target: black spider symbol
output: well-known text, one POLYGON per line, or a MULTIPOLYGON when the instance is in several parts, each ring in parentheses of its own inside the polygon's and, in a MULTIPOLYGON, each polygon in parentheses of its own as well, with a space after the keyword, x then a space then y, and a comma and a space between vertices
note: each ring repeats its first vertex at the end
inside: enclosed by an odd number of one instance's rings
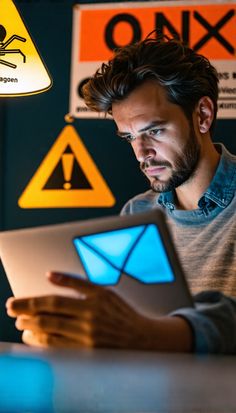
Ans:
MULTIPOLYGON (((0 25, 0 56, 5 56, 6 54, 10 54, 17 53, 21 54, 23 58, 23 62, 25 63, 26 61, 26 57, 22 52, 20 49, 6 49, 7 47, 14 39, 24 42, 26 41, 26 39, 22 37, 15 34, 10 37, 7 41, 3 42, 3 41, 5 38, 7 33, 4 27, 5 26, 0 25)), ((18 66, 14 64, 4 60, 0 59, 0 64, 2 64, 10 67, 15 69, 18 66)))

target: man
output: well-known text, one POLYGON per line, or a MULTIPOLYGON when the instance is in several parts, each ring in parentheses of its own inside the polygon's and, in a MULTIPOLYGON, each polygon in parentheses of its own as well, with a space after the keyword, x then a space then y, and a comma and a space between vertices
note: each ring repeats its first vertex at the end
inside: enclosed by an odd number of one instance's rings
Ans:
POLYGON ((86 104, 93 110, 112 114, 118 129, 118 135, 130 143, 142 170, 150 182, 151 190, 132 199, 124 207, 122 213, 131 214, 157 207, 165 211, 191 290, 195 295, 196 307, 181 309, 169 315, 152 320, 142 317, 113 293, 105 289, 62 274, 50 273, 49 278, 53 283, 75 289, 84 295, 83 299, 50 296, 25 299, 10 299, 7 304, 8 314, 17 318, 16 325, 20 330, 24 330, 23 339, 27 344, 48 346, 99 347, 109 347, 174 351, 185 351, 229 353, 236 353, 236 299, 235 267, 236 263, 235 239, 236 181, 236 157, 228 153, 222 145, 213 145, 211 138, 217 114, 218 80, 216 71, 206 58, 197 54, 177 40, 158 37, 158 39, 148 38, 140 43, 119 49, 112 60, 100 68, 83 89, 86 104))

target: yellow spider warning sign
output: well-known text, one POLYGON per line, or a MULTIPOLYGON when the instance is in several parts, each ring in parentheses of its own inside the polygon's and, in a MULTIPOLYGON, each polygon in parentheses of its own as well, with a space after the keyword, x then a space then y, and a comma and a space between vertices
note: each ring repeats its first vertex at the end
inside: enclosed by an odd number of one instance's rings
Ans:
POLYGON ((112 207, 115 203, 114 197, 76 131, 74 126, 66 125, 46 156, 19 199, 18 203, 21 208, 49 208, 94 207, 112 207))
POLYGON ((50 76, 45 65, 42 60, 26 27, 17 9, 12 0, 0 0, 0 83, 1 89, 0 96, 16 96, 40 93, 50 88, 52 83, 50 76))

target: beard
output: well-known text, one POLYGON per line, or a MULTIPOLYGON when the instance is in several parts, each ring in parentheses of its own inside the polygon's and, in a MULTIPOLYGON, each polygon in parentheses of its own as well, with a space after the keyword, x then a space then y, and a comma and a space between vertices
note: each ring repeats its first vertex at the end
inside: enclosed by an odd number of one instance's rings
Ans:
POLYGON ((144 171, 148 167, 164 167, 169 168, 172 172, 170 178, 167 180, 162 180, 157 176, 152 177, 151 187, 154 191, 159 193, 164 192, 168 192, 176 188, 184 183, 190 179, 192 179, 200 158, 200 145, 198 141, 194 130, 192 124, 191 126, 189 136, 184 148, 181 153, 177 157, 173 165, 167 161, 158 161, 152 160, 140 163, 140 168, 142 172, 146 175, 144 171))

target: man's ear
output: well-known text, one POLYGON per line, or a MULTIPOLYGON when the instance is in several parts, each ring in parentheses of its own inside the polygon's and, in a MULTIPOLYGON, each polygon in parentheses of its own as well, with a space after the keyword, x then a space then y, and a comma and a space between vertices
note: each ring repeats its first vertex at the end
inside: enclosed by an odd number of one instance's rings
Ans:
POLYGON ((208 96, 203 96, 199 101, 196 108, 197 119, 199 131, 202 133, 204 133, 208 132, 212 124, 214 116, 214 105, 212 101, 208 96))

